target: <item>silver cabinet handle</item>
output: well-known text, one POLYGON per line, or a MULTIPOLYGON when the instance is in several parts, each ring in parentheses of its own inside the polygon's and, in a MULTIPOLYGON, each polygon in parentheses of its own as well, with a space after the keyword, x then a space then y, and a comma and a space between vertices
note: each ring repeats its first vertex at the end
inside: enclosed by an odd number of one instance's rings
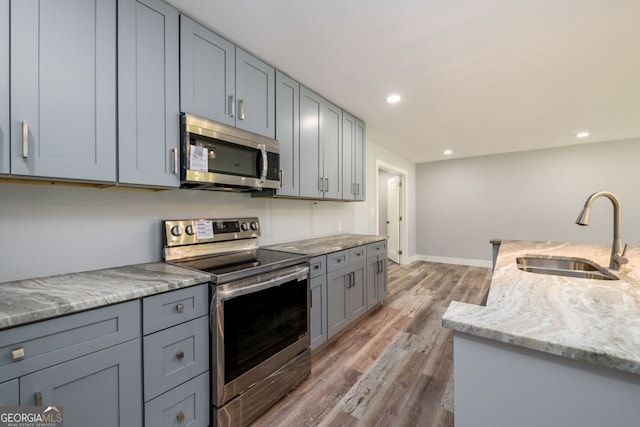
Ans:
POLYGON ((358 182, 356 185, 356 195, 359 195, 360 193, 360 185, 358 182))
POLYGON ((186 416, 185 416, 184 412, 179 412, 177 416, 177 420, 180 424, 181 423, 185 420, 186 416))
POLYGON ((284 187, 283 186, 284 174, 284 172, 281 168, 279 172, 280 188, 284 187))
POLYGON ((34 398, 35 396, 35 406, 42 406, 43 397, 41 392, 36 392, 34 398))
POLYGON ((21 359, 25 357, 25 352, 23 347, 21 347, 11 351, 11 356, 13 361, 16 361, 21 359))
POLYGON ((324 188, 324 180, 321 176, 319 179, 319 191, 321 192, 325 191, 324 188))
POLYGON ((323 191, 328 192, 329 190, 329 179, 327 178, 325 178, 325 190, 323 191))
POLYGON ((178 360, 182 360, 184 357, 185 356, 183 351, 179 351, 176 355, 176 357, 178 360))
POLYGON ((178 173, 179 166, 178 163, 179 163, 178 156, 178 148, 174 148, 172 149, 173 157, 173 162, 174 164, 173 173, 177 175, 178 173))
POLYGON ((245 104, 244 99, 240 99, 238 102, 239 116, 238 115, 239 120, 245 120, 245 110, 244 106, 245 104))
POLYGON ((29 125, 27 121, 26 120, 22 122, 22 157, 26 159, 29 155, 28 137, 29 135, 29 125))
POLYGON ((235 115, 235 97, 234 95, 230 95, 229 98, 229 113, 230 117, 234 117, 235 115))
POLYGON ((180 313, 184 312, 184 304, 180 303, 176 305, 176 309, 178 313, 180 313))
POLYGON ((356 192, 356 185, 354 182, 352 185, 352 194, 354 195, 358 194, 356 192))

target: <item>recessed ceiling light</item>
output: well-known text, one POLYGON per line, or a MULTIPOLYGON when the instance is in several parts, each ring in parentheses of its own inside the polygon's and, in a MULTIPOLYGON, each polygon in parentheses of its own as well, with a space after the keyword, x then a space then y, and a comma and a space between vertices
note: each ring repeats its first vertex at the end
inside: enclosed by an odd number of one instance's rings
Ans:
POLYGON ((389 95, 386 99, 388 103, 393 104, 398 103, 401 99, 400 95, 396 94, 391 94, 393 95, 389 95))
POLYGON ((448 149, 446 150, 444 150, 443 153, 444 155, 448 156, 452 154, 453 152, 452 150, 448 149))
POLYGON ((578 138, 584 138, 588 136, 589 136, 589 132, 583 131, 582 132, 578 132, 575 136, 578 138))

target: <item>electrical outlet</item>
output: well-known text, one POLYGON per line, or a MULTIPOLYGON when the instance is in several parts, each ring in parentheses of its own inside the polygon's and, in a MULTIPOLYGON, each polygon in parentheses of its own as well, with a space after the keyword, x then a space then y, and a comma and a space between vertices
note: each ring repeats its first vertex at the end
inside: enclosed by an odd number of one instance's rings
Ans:
POLYGON ((342 230, 342 224, 343 223, 339 222, 338 223, 337 229, 338 227, 338 232, 341 232, 342 230))
POLYGON ((375 216, 375 208, 371 208, 370 213, 371 216, 375 216))

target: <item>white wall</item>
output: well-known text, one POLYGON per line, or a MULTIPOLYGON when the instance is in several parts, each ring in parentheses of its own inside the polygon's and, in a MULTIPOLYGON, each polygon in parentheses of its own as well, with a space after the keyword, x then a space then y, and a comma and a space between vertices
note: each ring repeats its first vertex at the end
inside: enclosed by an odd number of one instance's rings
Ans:
POLYGON ((612 239, 612 204, 606 199, 596 200, 592 213, 591 227, 583 227, 573 224, 589 194, 601 190, 612 191, 622 200, 622 241, 636 245, 640 244, 640 138, 557 148, 419 164, 416 169, 417 229, 417 252, 422 259, 441 259, 473 264, 481 261, 487 265, 491 257, 490 238, 497 238, 530 240, 610 243, 612 239))
POLYGON ((339 202, 251 198, 249 194, 185 190, 156 191, 88 188, 56 185, 0 183, 0 282, 161 260, 161 223, 162 219, 215 218, 242 216, 256 216, 260 218, 262 229, 260 243, 264 245, 340 233, 376 234, 376 198, 377 178, 376 159, 381 158, 400 167, 411 170, 410 182, 415 183, 415 173, 413 164, 367 141, 367 202, 339 202))

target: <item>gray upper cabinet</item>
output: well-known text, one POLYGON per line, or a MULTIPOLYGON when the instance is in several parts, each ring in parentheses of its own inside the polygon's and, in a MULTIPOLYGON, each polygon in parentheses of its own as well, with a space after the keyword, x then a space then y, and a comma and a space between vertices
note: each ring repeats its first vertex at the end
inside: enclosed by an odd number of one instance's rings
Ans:
POLYGON ((301 86, 300 93, 300 196, 314 198, 323 198, 324 181, 321 175, 321 167, 322 163, 320 137, 320 129, 322 105, 322 98, 305 87, 301 86))
POLYGON ((9 95, 10 91, 9 86, 9 0, 0 0, 0 174, 8 174, 10 171, 10 159, 9 126, 10 115, 9 110, 9 95))
POLYGON ((341 163, 342 151, 342 110, 301 85, 300 93, 300 195, 304 197, 332 199, 342 199, 342 167, 341 163))
POLYGON ((323 177, 325 182, 324 197, 331 199, 342 199, 342 110, 338 107, 326 101, 325 101, 322 109, 320 133, 323 157, 323 177))
POLYGON ((11 80, 11 173, 16 175, 91 181, 116 181, 116 68, 114 64, 116 56, 116 0, 68 0, 50 1, 18 0, 11 2, 10 18, 11 40, 10 76, 11 80))
POLYGON ((236 127, 272 138, 275 138, 275 69, 262 61, 249 54, 240 48, 236 48, 236 94, 237 102, 236 127))
POLYGON ((180 85, 181 89, 180 106, 181 110, 273 138, 275 134, 275 72, 274 68, 256 58, 204 27, 184 16, 180 16, 180 85))
POLYGON ((300 190, 300 96, 300 84, 277 70, 276 75, 276 138, 280 143, 281 188, 277 190, 277 195, 288 196, 300 196, 300 190))
POLYGON ((342 160, 343 168, 343 200, 356 200, 361 201, 365 200, 365 126, 363 122, 357 119, 347 112, 343 112, 342 132, 343 138, 343 156, 342 160))
POLYGON ((180 15, 180 107, 182 111, 230 125, 235 125, 235 46, 221 37, 190 19, 180 15))
POLYGON ((180 182, 179 175, 179 47, 178 11, 160 0, 121 0, 118 4, 118 114, 119 121, 118 136, 118 182, 124 184, 167 187, 178 187, 180 182))

